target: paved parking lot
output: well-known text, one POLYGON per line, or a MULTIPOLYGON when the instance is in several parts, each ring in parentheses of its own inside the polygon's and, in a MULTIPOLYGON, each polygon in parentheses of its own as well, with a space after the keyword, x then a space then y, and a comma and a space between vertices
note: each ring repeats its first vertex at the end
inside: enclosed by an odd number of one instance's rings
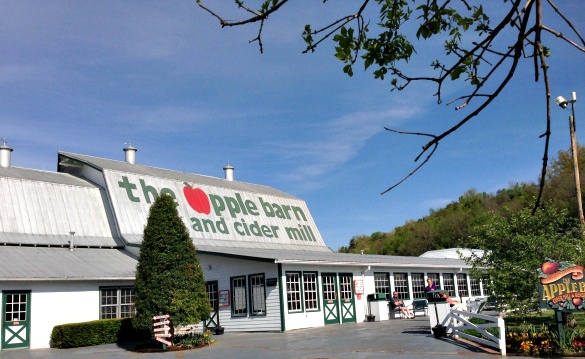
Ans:
POLYGON ((147 354, 136 353, 115 344, 73 349, 44 349, 3 351, 0 355, 1 359, 54 359, 86 359, 103 358, 126 359, 134 358, 149 359, 196 358, 201 359, 234 358, 280 359, 301 358, 392 358, 407 359, 431 357, 436 358, 497 358, 499 353, 489 349, 482 349, 472 345, 450 339, 436 339, 431 335, 428 317, 418 317, 414 320, 400 319, 380 322, 363 322, 299 330, 282 333, 230 333, 226 331, 225 335, 214 336, 216 343, 208 347, 187 351, 147 354))

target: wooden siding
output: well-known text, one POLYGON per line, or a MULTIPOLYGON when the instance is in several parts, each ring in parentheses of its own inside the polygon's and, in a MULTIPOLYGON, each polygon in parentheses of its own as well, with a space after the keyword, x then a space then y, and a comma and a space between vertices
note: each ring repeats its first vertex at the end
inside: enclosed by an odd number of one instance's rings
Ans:
POLYGON ((272 278, 277 278, 278 274, 277 266, 275 263, 263 262, 211 255, 198 254, 202 267, 205 271, 205 281, 211 281, 218 280, 218 290, 230 290, 230 297, 231 295, 230 278, 236 276, 246 276, 248 303, 248 315, 241 317, 232 317, 231 312, 231 298, 229 307, 219 307, 219 317, 220 325, 225 328, 225 332, 236 331, 242 332, 263 331, 280 331, 280 313, 279 286, 265 287, 266 293, 266 315, 250 315, 249 290, 249 275, 260 274, 264 274, 265 279, 272 278))

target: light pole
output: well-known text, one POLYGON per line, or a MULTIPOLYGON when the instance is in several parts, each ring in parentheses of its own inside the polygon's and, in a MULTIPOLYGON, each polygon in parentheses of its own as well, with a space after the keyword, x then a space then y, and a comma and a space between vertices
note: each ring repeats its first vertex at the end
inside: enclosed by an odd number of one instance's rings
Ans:
POLYGON ((576 101, 576 92, 571 92, 571 100, 566 100, 563 96, 559 96, 554 100, 561 108, 565 109, 570 102, 572 110, 572 114, 569 118, 570 135, 571 143, 571 148, 573 161, 575 182, 576 186, 576 191, 578 207, 579 219, 581 224, 585 224, 585 220, 583 212, 582 200, 581 195, 580 180, 578 162, 578 150, 576 138, 575 111, 574 105, 576 101))

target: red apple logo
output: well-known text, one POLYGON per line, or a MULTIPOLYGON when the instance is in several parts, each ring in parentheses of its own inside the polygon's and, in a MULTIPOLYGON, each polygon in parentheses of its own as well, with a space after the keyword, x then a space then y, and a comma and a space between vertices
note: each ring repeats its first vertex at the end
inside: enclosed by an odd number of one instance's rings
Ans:
POLYGON ((210 214, 210 203, 208 197, 204 191, 199 188, 195 188, 188 184, 189 183, 184 182, 185 186, 183 189, 183 192, 186 199, 191 208, 195 210, 196 212, 206 214, 210 214))
POLYGON ((582 302, 582 298, 573 298, 572 300, 573 304, 577 307, 581 305, 583 301, 582 302))
POLYGON ((549 275, 556 272, 559 268, 559 264, 557 262, 553 262, 547 261, 542 264, 541 269, 544 274, 549 275))

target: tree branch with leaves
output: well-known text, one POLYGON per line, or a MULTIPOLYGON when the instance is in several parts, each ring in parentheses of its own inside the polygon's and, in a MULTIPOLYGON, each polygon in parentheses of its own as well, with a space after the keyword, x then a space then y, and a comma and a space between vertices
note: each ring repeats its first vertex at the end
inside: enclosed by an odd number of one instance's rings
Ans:
MULTIPOLYGON (((415 163, 431 149, 424 161, 405 177, 382 193, 388 192, 418 171, 435 153, 440 142, 479 115, 494 101, 511 82, 520 66, 532 66, 536 83, 543 77, 544 96, 547 106, 543 133, 540 137, 545 139, 540 189, 534 208, 538 208, 546 176, 550 135, 550 76, 546 59, 553 55, 542 39, 548 33, 553 41, 563 41, 580 53, 585 52, 585 40, 563 11, 551 0, 500 0, 507 10, 488 14, 481 1, 461 0, 364 0, 356 5, 356 11, 332 20, 321 26, 306 25, 302 34, 306 47, 302 53, 314 52, 329 39, 334 43, 335 55, 343 64, 343 72, 353 77, 355 66, 360 62, 366 70, 371 70, 375 79, 388 81, 392 90, 403 90, 416 82, 434 83, 437 104, 441 105, 444 87, 449 85, 462 94, 449 101, 446 105, 457 104, 454 109, 462 114, 454 115, 453 124, 440 133, 434 134, 386 129, 394 133, 430 137, 422 146, 421 152, 415 159, 415 163), (424 45, 430 41, 441 41, 444 45, 426 70, 418 69, 416 74, 409 73, 409 61, 418 54, 415 47, 424 45), (543 23, 544 12, 560 17, 571 31, 565 34, 543 23), (366 11, 377 13, 377 22, 373 25, 366 17, 366 11), (531 61, 524 65, 524 59, 531 61)), ((236 0, 235 4, 244 17, 239 20, 227 20, 204 4, 204 0, 197 0, 198 5, 220 21, 221 26, 238 26, 259 23, 258 36, 250 41, 259 43, 261 53, 263 49, 261 38, 265 21, 276 11, 285 12, 287 0, 262 0, 257 5, 258 10, 253 10, 241 0, 236 0)), ((334 3, 336 0, 324 0, 323 3, 334 3)))

